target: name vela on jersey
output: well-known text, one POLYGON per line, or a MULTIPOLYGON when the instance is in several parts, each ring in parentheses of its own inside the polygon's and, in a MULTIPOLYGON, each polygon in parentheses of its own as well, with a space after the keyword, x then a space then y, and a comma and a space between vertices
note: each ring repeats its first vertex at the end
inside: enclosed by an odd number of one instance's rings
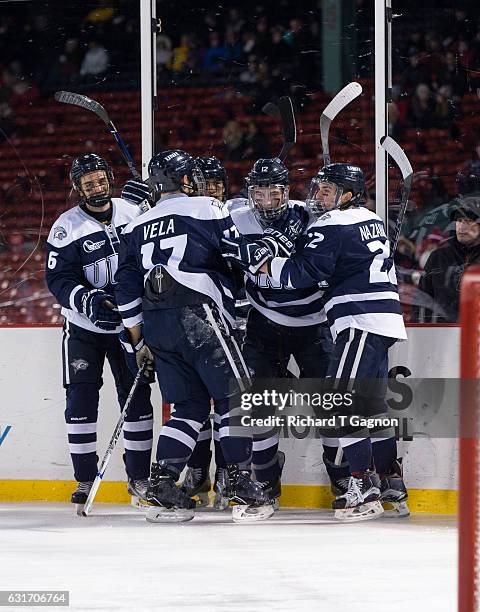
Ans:
POLYGON ((169 234, 175 234, 174 220, 173 218, 157 221, 145 226, 143 230, 144 241, 150 240, 153 238, 160 237, 169 234))

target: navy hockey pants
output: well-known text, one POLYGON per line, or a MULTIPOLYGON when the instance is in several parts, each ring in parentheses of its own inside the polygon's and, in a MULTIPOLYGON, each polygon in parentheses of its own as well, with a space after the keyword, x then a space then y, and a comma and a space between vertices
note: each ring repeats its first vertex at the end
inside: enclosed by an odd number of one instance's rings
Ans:
MULTIPOLYGON (((106 357, 114 377, 119 405, 123 407, 133 382, 133 376, 126 365, 122 349, 117 335, 91 332, 66 321, 64 325, 62 350, 64 386, 66 390, 66 403, 65 418, 70 452, 74 469, 74 476, 77 481, 93 481, 97 472, 97 424, 99 401, 99 391, 103 384, 102 375, 106 357)), ((123 431, 125 453, 124 458, 127 475, 133 479, 148 478, 150 471, 151 450, 153 439, 153 411, 150 399, 150 385, 139 385, 125 420, 123 431)), ((108 424, 108 440, 113 432, 115 423, 108 424)))
POLYGON ((155 356, 155 368, 157 373, 163 401, 174 404, 174 413, 161 429, 157 449, 157 461, 166 460, 170 473, 177 479, 193 451, 201 428, 209 416, 212 397, 214 401, 215 417, 217 421, 221 447, 226 463, 237 463, 247 467, 251 460, 251 433, 246 429, 237 428, 233 437, 230 427, 237 422, 236 415, 241 415, 240 404, 240 388, 235 380, 239 377, 244 378, 245 373, 240 352, 231 334, 228 324, 212 303, 207 303, 166 309, 144 310, 144 340, 155 356))

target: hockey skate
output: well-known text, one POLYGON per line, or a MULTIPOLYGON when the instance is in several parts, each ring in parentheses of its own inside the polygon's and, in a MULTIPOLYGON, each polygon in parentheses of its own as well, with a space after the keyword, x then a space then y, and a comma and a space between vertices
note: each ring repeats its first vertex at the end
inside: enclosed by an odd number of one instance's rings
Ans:
POLYGON ((214 487, 214 492, 215 494, 213 506, 216 510, 224 510, 229 507, 229 501, 227 487, 228 489, 228 473, 226 468, 220 467, 216 469, 214 487))
POLYGON ((91 489, 93 485, 93 481, 87 481, 85 482, 78 482, 77 487, 71 497, 71 503, 75 504, 76 514, 79 516, 83 516, 83 512, 84 506, 86 502, 91 489))
POLYGON ((380 500, 384 509, 384 515, 386 518, 407 517, 411 514, 406 501, 408 497, 408 493, 403 480, 403 471, 401 459, 395 461, 394 466, 390 473, 381 476, 380 493, 380 500))
POLYGON ((365 471, 352 474, 349 481, 348 489, 346 493, 337 497, 332 503, 332 507, 335 511, 335 518, 344 521, 356 521, 367 520, 379 517, 384 511, 382 506, 379 500, 380 496, 379 479, 377 474, 371 471, 365 471))
POLYGON ((285 455, 282 451, 278 451, 277 456, 278 456, 279 472, 276 478, 268 481, 259 481, 258 483, 267 494, 269 498, 269 502, 273 507, 274 511, 279 508, 279 504, 278 500, 281 495, 281 478, 285 461, 285 455))
POLYGON ((168 472, 166 462, 163 461, 159 463, 152 463, 150 480, 146 495, 147 500, 151 505, 146 514, 146 519, 148 522, 159 523, 165 522, 169 523, 184 522, 194 519, 195 501, 188 496, 180 487, 177 487, 174 477, 168 472))
POLYGON ((260 484, 251 480, 250 470, 242 469, 236 464, 228 464, 227 469, 228 477, 227 488, 229 501, 236 503, 232 510, 232 516, 233 522, 243 522, 248 523, 261 521, 270 517, 274 512, 273 505, 269 503, 269 497, 266 491, 264 491, 260 484))
POLYGON ((149 505, 147 501, 146 495, 149 484, 148 479, 138 479, 134 480, 130 478, 128 480, 127 490, 131 497, 131 505, 136 508, 142 509, 146 509, 149 505))
POLYGON ((188 467, 181 488, 189 497, 198 498, 198 501, 196 501, 197 507, 204 507, 209 505, 209 493, 211 489, 211 483, 209 475, 209 466, 204 467, 188 467))

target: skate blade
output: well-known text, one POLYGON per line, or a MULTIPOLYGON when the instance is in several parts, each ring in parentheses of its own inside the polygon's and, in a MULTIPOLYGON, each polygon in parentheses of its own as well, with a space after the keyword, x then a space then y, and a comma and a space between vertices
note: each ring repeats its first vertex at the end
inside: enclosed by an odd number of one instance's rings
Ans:
POLYGON ((131 498, 130 502, 131 506, 139 510, 146 510, 152 506, 145 500, 137 496, 131 494, 131 498))
POLYGON ((87 515, 84 511, 85 504, 75 504, 75 511, 77 516, 79 516, 86 517, 87 515))
POLYGON ((405 518, 410 516, 410 511, 408 505, 404 500, 400 502, 383 502, 384 512, 383 516, 386 518, 405 518))
POLYGON ((226 497, 216 495, 214 500, 213 507, 215 510, 222 511, 226 510, 229 506, 229 499, 226 497))
POLYGON ((238 504, 232 508, 232 520, 236 523, 252 523, 265 520, 271 517, 274 513, 274 508, 271 504, 260 506, 251 506, 238 504))
POLYGON ((335 519, 345 522, 355 522, 374 519, 382 515, 385 512, 379 500, 363 504, 354 508, 344 509, 339 509, 335 510, 335 519))
POLYGON ((194 511, 191 509, 167 508, 156 506, 151 506, 146 513, 146 518, 147 522, 156 523, 177 523, 191 521, 194 517, 194 511))

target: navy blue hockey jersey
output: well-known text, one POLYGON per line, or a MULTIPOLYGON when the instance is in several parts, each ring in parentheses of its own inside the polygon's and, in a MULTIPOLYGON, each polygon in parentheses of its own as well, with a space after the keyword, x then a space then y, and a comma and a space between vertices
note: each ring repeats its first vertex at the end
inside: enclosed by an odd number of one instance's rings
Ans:
POLYGON ((176 281, 188 288, 208 296, 215 302, 224 316, 233 324, 235 319, 233 278, 230 270, 221 255, 221 238, 235 235, 232 220, 225 206, 218 201, 209 197, 188 197, 182 194, 171 194, 160 199, 156 206, 128 225, 122 233, 116 295, 119 309, 126 327, 132 327, 142 322, 142 299, 145 282, 151 270, 159 266, 164 267, 176 281))
POLYGON ((112 198, 113 209, 111 223, 106 225, 98 221, 88 214, 79 206, 70 209, 60 215, 51 228, 47 241, 46 280, 49 289, 62 307, 62 314, 68 321, 85 329, 99 333, 118 333, 122 328, 121 324, 115 331, 107 331, 97 328, 81 311, 81 297, 92 288, 102 289, 113 295, 115 282, 115 275, 118 265, 119 235, 122 229, 131 221, 140 214, 140 208, 119 198, 112 198))
MULTIPOLYGON (((323 306, 323 297, 324 291, 319 288, 318 283, 312 283, 309 287, 295 288, 287 287, 264 273, 254 275, 246 273, 245 289, 247 298, 253 307, 266 317, 278 324, 290 327, 302 327, 326 322, 326 316, 323 306)), ((253 240, 261 237, 264 230, 256 218, 246 199, 236 198, 227 202, 233 222, 239 233, 253 240)), ((306 236, 297 239, 296 244, 297 253, 301 251, 307 240, 306 236)), ((289 206, 306 206, 303 202, 290 199, 289 206)))
POLYGON ((390 257, 390 244, 386 235, 383 223, 379 216, 365 208, 354 208, 343 211, 334 210, 325 214, 307 229, 309 240, 302 252, 290 258, 274 258, 270 265, 272 279, 289 287, 297 288, 308 287, 317 282, 325 291, 325 307, 333 338, 344 329, 351 327, 393 338, 406 339, 406 333, 401 311, 394 265, 390 257))

